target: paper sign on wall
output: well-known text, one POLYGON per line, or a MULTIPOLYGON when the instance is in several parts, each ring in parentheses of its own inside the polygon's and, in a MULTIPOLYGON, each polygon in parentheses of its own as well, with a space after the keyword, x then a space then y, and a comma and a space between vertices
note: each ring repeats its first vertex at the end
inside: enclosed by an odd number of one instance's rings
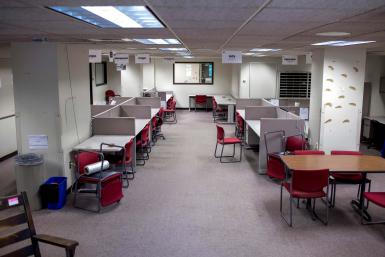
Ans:
POLYGON ((29 149, 37 150, 48 149, 48 136, 46 135, 29 135, 28 138, 29 149))
POLYGON ((271 98, 270 103, 275 106, 279 106, 279 99, 272 99, 271 98))
POLYGON ((222 63, 242 63, 242 55, 241 51, 223 51, 222 54, 222 63))
POLYGON ((299 113, 301 115, 299 115, 301 119, 308 120, 309 118, 309 108, 300 108, 299 113))
POLYGON ((298 56, 294 55, 283 55, 282 58, 282 65, 298 65, 298 56))
POLYGON ((116 54, 112 51, 110 51, 109 54, 109 62, 113 62, 114 60, 114 56, 116 54))
POLYGON ((89 62, 92 63, 101 63, 102 61, 102 51, 100 50, 90 49, 89 52, 89 62))
POLYGON ((146 64, 150 63, 150 55, 148 54, 136 54, 135 57, 135 63, 138 64, 146 64))
POLYGON ((312 64, 312 53, 307 53, 306 56, 306 64, 312 64))
POLYGON ((114 57, 114 61, 116 65, 125 65, 129 64, 129 55, 126 53, 116 53, 114 57))

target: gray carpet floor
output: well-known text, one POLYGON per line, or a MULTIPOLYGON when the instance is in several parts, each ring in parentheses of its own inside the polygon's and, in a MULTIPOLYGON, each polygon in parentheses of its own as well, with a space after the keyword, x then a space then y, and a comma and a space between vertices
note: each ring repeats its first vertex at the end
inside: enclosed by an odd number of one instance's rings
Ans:
MULTIPOLYGON (((244 150, 242 163, 222 164, 213 155, 216 138, 216 130, 210 113, 198 112, 178 111, 178 123, 174 125, 164 125, 163 130, 166 140, 159 140, 154 148, 146 165, 137 169, 136 178, 124 192, 125 196, 119 204, 108 208, 97 214, 73 208, 70 203, 70 196, 66 207, 59 211, 41 210, 33 213, 38 233, 44 233, 66 237, 79 241, 77 256, 82 257, 122 256, 143 257, 236 257, 315 256, 319 257, 332 256, 366 256, 385 256, 385 225, 365 226, 360 225, 358 216, 350 206, 350 201, 356 194, 357 186, 338 186, 337 193, 336 207, 330 210, 328 227, 312 220, 302 204, 300 209, 294 208, 294 227, 290 229, 281 218, 279 210, 279 185, 266 177, 257 173, 257 161, 258 153, 251 150, 244 150)), ((373 181, 372 190, 384 190, 385 174, 371 176, 373 181)), ((64 256, 62 252, 52 247, 42 246, 43 256, 64 256)), ((385 217, 385 211, 373 205, 370 210, 374 217, 385 217)), ((228 135, 234 135, 234 127, 226 124, 225 130, 228 135)), ((319 201, 317 209, 321 216, 325 206, 319 201)), ((288 198, 285 194, 286 210, 288 206, 288 198)))

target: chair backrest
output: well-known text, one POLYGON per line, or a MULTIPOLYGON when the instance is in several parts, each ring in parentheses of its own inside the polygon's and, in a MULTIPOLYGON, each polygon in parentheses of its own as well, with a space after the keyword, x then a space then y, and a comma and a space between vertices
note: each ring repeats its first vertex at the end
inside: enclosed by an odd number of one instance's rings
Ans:
POLYGON ((125 161, 127 162, 131 162, 132 160, 132 155, 131 150, 133 143, 133 139, 132 139, 127 143, 125 145, 125 161))
POLYGON ((97 152, 85 151, 81 151, 74 156, 75 161, 77 164, 77 171, 78 175, 81 175, 85 173, 85 166, 86 166, 93 163, 99 162, 101 159, 101 154, 97 152))
POLYGON ((324 187, 328 186, 329 170, 327 169, 322 169, 320 170, 293 170, 292 175, 292 189, 304 192, 317 192, 322 191, 324 187))
POLYGON ((212 101, 213 110, 216 110, 217 108, 217 103, 214 97, 213 96, 212 101))
POLYGON ((108 97, 112 97, 116 96, 115 92, 112 90, 106 90, 105 92, 105 96, 108 97))
POLYGON ((161 107, 158 113, 158 117, 163 120, 164 116, 164 109, 165 108, 161 107))
POLYGON ((294 155, 324 155, 325 153, 324 151, 316 150, 296 150, 295 152, 294 150, 294 155))
POLYGON ((142 131, 141 135, 141 139, 143 142, 147 142, 149 139, 149 134, 150 126, 151 125, 147 124, 146 125, 142 131))
POLYGON ((154 116, 151 121, 152 123, 152 131, 156 130, 157 122, 157 118, 154 116))
POLYGON ((286 151, 288 151, 292 152, 298 150, 305 150, 306 144, 307 143, 303 135, 302 134, 300 135, 296 135, 290 136, 286 138, 285 147, 286 151))
POLYGON ((175 110, 176 106, 176 102, 174 99, 171 103, 170 109, 173 110, 175 110))
POLYGON ((195 102, 199 104, 206 103, 207 99, 207 96, 205 95, 196 95, 195 98, 195 102))
POLYGON ((353 151, 337 150, 332 150, 331 153, 331 155, 362 155, 362 153, 358 151, 353 151))
POLYGON ((174 101, 173 96, 172 97, 171 96, 167 102, 167 109, 170 109, 171 103, 174 101))
MULTIPOLYGON (((270 140, 278 140, 277 137, 281 140, 281 146, 280 144, 281 150, 279 151, 283 151, 283 139, 285 136, 285 131, 283 130, 279 130, 277 131, 273 131, 265 132, 264 135, 265 146, 267 155, 273 152, 270 151, 271 147, 269 147, 270 140)), ((267 157, 268 159, 268 156, 267 157)))
POLYGON ((237 116, 236 114, 236 118, 237 126, 238 128, 243 130, 244 126, 244 122, 241 116, 238 114, 237 116))
POLYGON ((0 249, 9 246, 11 252, 6 253, 2 252, 0 256, 18 256, 22 257, 31 255, 40 256, 40 252, 38 244, 35 240, 30 239, 37 234, 34 225, 27 197, 26 192, 21 192, 21 194, 2 198, 0 198, 0 211, 7 215, 5 217, 1 214, 0 225, 1 229, 0 244, 0 249), (20 245, 16 245, 14 244, 25 240, 26 244, 20 245), (17 227, 25 223, 28 226, 19 227, 17 227))
POLYGON ((223 142, 225 134, 224 131, 223 127, 216 125, 217 129, 217 142, 223 142))

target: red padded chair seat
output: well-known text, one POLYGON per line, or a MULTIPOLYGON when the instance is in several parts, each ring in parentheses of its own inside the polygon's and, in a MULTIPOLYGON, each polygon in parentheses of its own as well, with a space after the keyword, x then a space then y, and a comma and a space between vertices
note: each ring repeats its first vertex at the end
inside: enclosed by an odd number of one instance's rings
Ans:
POLYGON ((175 112, 175 110, 171 109, 164 109, 163 112, 175 112))
POLYGON ((291 192, 292 196, 295 198, 319 198, 327 196, 325 195, 327 194, 323 191, 310 192, 306 192, 295 190, 294 189, 292 193, 290 190, 291 190, 290 185, 290 183, 286 182, 284 182, 283 185, 288 191, 289 193, 291 192))
POLYGON ((224 138, 223 141, 218 141, 219 144, 232 144, 241 143, 242 141, 238 138, 224 138))
POLYGON ((344 182, 359 183, 362 181, 362 177, 363 178, 361 173, 354 174, 352 173, 333 173, 332 176, 336 181, 344 182))
POLYGON ((365 192, 364 195, 364 197, 368 199, 370 201, 376 204, 377 205, 385 208, 385 192, 365 192))
MULTIPOLYGON (((99 171, 98 173, 94 173, 90 175, 83 175, 79 178, 79 182, 82 183, 98 183, 100 180, 100 175, 99 171)), ((102 183, 107 182, 118 178, 122 175, 118 172, 110 171, 104 171, 102 172, 101 181, 102 183)))

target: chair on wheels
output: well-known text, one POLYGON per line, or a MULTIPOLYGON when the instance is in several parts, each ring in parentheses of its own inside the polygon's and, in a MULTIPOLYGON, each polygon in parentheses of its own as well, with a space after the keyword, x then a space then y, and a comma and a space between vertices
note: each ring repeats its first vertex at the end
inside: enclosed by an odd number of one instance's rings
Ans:
POLYGON ((24 257, 33 255, 37 257, 41 256, 39 244, 43 243, 62 248, 65 250, 67 257, 73 257, 75 254, 75 250, 79 243, 75 241, 44 234, 37 234, 35 228, 26 192, 22 192, 17 195, 0 198, 0 211, 4 212, 6 215, 1 215, 0 223, 2 228, 0 240, 0 248, 9 247, 10 252, 6 253, 2 252, 1 256, 6 257, 19 256, 24 257), (25 240, 25 244, 21 245, 18 243, 25 240))
POLYGON ((123 196, 122 187, 122 182, 121 173, 105 169, 106 166, 103 154, 99 152, 89 151, 79 151, 74 157, 77 166, 76 173, 76 180, 73 186, 74 196, 73 207, 79 208, 93 211, 93 210, 84 208, 77 206, 78 193, 86 193, 95 195, 98 202, 97 212, 100 212, 101 208, 115 203, 119 203, 123 196), (87 173, 87 166, 96 163, 100 163, 100 171, 93 173, 87 173), (81 188, 81 186, 89 186, 86 188, 81 188))
POLYGON ((323 221, 316 213, 315 210, 316 198, 327 198, 329 191, 329 169, 323 169, 321 170, 292 170, 292 177, 290 182, 284 180, 281 184, 280 207, 281 216, 290 227, 292 226, 293 222, 292 214, 293 212, 293 198, 302 199, 306 199, 309 204, 308 204, 307 208, 311 214, 313 220, 318 219, 326 226, 328 222, 328 204, 325 204, 326 208, 326 217, 323 221), (283 189, 284 187, 290 195, 290 216, 288 221, 284 215, 282 210, 283 194, 283 189), (327 188, 325 193, 324 190, 325 186, 327 188))
MULTIPOLYGON (((331 173, 330 179, 331 189, 331 195, 330 199, 331 207, 335 207, 336 188, 337 184, 346 184, 359 185, 357 193, 357 199, 359 199, 360 195, 360 191, 363 178, 363 175, 360 173, 331 173)), ((362 155, 360 152, 356 151, 345 151, 333 150, 332 152, 331 150, 331 155, 362 155)), ((365 183, 368 184, 368 190, 370 193, 371 184, 371 180, 366 178, 365 183)))
POLYGON ((215 99, 215 97, 212 97, 213 116, 213 119, 215 123, 217 119, 226 119, 227 114, 227 110, 222 109, 217 103, 215 99))
POLYGON ((137 162, 136 164, 144 167, 146 159, 147 160, 149 160, 149 153, 151 152, 151 148, 149 136, 150 128, 150 124, 146 124, 146 125, 141 132, 140 137, 140 139, 137 139, 136 143, 136 147, 138 151, 139 150, 140 155, 139 159, 137 156, 136 160, 139 161, 144 161, 142 162, 137 162))
POLYGON ((156 117, 156 121, 153 133, 154 135, 155 141, 159 138, 163 138, 161 139, 165 140, 165 138, 161 130, 162 124, 163 126, 164 115, 164 111, 163 107, 161 107, 156 117))
POLYGON ((242 158, 242 142, 239 138, 233 137, 235 138, 226 138, 225 135, 223 127, 216 125, 217 129, 217 140, 214 154, 215 158, 220 158, 220 162, 223 163, 229 163, 240 162, 242 158), (232 157, 232 159, 235 155, 235 145, 238 144, 240 145, 240 155, 239 160, 231 161, 223 161, 222 158, 225 157, 232 157), (223 156, 224 146, 226 145, 233 145, 233 154, 230 156, 223 156), (219 157, 217 154, 217 150, 218 144, 222 145, 221 155, 219 157))
POLYGON ((164 120, 162 121, 169 123, 177 123, 176 110, 176 101, 174 100, 172 100, 169 107, 163 111, 164 113, 164 120))
POLYGON ((267 161, 266 159, 267 167, 267 174, 270 178, 277 179, 281 181, 285 179, 286 176, 285 169, 284 165, 281 159, 281 156, 284 155, 283 148, 283 140, 285 136, 285 131, 283 130, 279 130, 277 131, 265 132, 264 134, 264 138, 266 151, 266 155, 267 161), (269 148, 269 142, 273 139, 278 140, 280 145, 280 150, 278 151, 272 151, 270 146, 269 148))
POLYGON ((195 98, 195 112, 197 108, 197 105, 205 105, 206 112, 207 110, 207 96, 205 95, 196 95, 195 98))

